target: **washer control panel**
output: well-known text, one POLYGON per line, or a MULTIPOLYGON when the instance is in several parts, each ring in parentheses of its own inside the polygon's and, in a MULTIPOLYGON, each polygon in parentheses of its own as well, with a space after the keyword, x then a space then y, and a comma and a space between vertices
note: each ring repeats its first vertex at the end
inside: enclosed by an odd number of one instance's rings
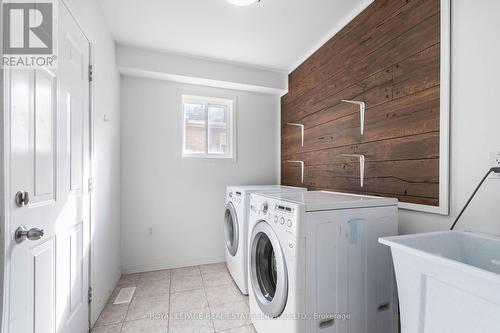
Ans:
POLYGON ((259 216, 259 218, 267 220, 273 226, 277 229, 287 232, 295 235, 297 226, 296 224, 298 213, 298 209, 296 205, 277 200, 256 194, 252 194, 250 198, 250 213, 259 216))
POLYGON ((295 230, 296 213, 297 215, 296 209, 294 206, 279 202, 269 203, 270 208, 269 211, 269 215, 270 221, 274 221, 272 222, 281 229, 285 230, 294 234, 295 230))

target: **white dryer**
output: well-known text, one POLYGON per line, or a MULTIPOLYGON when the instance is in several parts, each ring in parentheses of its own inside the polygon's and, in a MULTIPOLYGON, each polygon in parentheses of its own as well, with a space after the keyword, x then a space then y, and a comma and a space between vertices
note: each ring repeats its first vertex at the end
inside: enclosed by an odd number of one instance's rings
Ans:
POLYGON ((254 186, 228 186, 226 192, 226 203, 224 223, 225 250, 227 267, 235 282, 243 294, 248 295, 248 271, 248 256, 247 252, 248 230, 248 212, 250 196, 251 193, 290 192, 302 192, 308 190, 304 188, 283 186, 279 185, 256 185, 254 186))
POLYGON ((397 199, 354 195, 330 192, 311 191, 302 193, 256 194, 251 195, 249 222, 249 287, 250 311, 255 329, 260 333, 286 332, 291 333, 394 333, 398 331, 398 305, 390 250, 378 243, 378 238, 397 234, 397 199))

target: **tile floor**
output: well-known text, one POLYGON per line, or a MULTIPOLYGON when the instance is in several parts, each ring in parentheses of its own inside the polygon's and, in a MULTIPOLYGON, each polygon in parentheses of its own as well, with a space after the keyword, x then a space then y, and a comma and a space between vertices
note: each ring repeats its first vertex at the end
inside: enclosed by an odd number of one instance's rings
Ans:
POLYGON ((242 295, 232 279, 224 263, 215 264, 152 272, 123 275, 100 316, 92 332, 97 333, 195 333, 215 332, 236 333, 256 333, 248 317, 248 297, 242 295), (123 305, 112 305, 113 301, 121 288, 136 286, 136 291, 131 303, 123 305))

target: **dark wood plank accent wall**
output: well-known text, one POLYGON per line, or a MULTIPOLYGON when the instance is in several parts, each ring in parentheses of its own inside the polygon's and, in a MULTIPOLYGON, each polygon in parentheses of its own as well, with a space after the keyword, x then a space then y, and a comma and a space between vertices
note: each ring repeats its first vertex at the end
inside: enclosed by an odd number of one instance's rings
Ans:
POLYGON ((440 0, 375 0, 373 3, 289 75, 289 93, 282 98, 281 144, 282 148, 282 184, 329 190, 397 197, 404 202, 439 206, 440 81, 440 0), (364 135, 360 135, 360 116, 358 107, 340 100, 357 100, 366 102, 366 114, 364 135), (363 154, 366 158, 364 187, 360 186, 358 161, 343 154, 363 154), (304 184, 301 183, 300 164, 289 163, 290 159, 305 161, 304 184), (299 123, 305 126, 304 147, 301 146, 301 132, 299 127, 291 126, 287 123, 299 123))

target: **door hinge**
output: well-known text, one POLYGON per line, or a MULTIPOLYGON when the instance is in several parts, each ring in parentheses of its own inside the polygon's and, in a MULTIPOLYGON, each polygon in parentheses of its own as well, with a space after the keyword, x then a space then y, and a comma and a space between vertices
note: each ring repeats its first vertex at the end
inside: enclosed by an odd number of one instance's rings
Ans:
POLYGON ((93 292, 92 287, 89 287, 88 292, 88 303, 92 303, 93 297, 93 292))
POLYGON ((88 179, 88 192, 92 192, 93 190, 93 179, 94 178, 90 177, 88 179))
POLYGON ((92 82, 93 80, 93 74, 94 70, 93 69, 93 65, 89 65, 89 81, 92 82))

